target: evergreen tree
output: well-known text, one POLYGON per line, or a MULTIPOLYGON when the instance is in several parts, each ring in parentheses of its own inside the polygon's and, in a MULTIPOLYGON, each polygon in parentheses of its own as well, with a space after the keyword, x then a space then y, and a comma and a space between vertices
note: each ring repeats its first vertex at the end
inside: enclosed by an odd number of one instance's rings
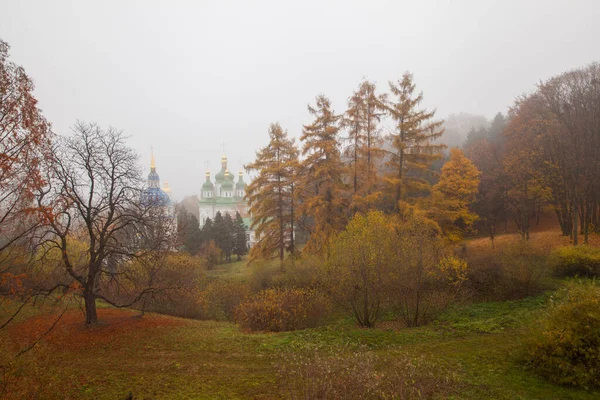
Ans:
POLYGON ((343 180, 345 169, 341 161, 341 156, 339 146, 339 122, 340 116, 335 114, 331 107, 330 99, 320 94, 316 99, 316 107, 308 106, 308 110, 315 118, 312 124, 304 126, 301 138, 303 144, 302 153, 305 157, 301 167, 301 173, 299 185, 300 209, 309 221, 303 225, 311 234, 304 250, 311 253, 319 253, 323 251, 332 234, 343 229, 347 221, 346 212, 348 201, 344 196, 345 186, 343 180))
POLYGON ((257 171, 258 175, 246 189, 248 202, 253 219, 252 226, 259 241, 250 249, 250 260, 258 258, 268 259, 278 256, 282 265, 286 250, 293 254, 295 250, 294 245, 294 227, 295 223, 294 208, 294 188, 298 164, 297 160, 298 154, 294 141, 288 137, 287 132, 283 130, 279 124, 271 124, 269 131, 270 140, 268 145, 256 152, 256 161, 246 166, 247 171, 257 171))
POLYGON ((226 258, 227 262, 231 262, 231 257, 234 245, 234 224, 230 214, 226 212, 223 220, 224 231, 222 244, 221 248, 226 258))
POLYGON ((398 82, 389 82, 391 92, 396 99, 387 103, 386 108, 395 123, 395 127, 390 137, 392 149, 389 153, 389 159, 386 164, 390 171, 388 181, 393 188, 394 211, 400 211, 400 202, 407 197, 410 190, 417 191, 428 188, 429 184, 422 176, 434 160, 441 158, 441 152, 446 146, 442 144, 433 144, 434 140, 440 138, 443 133, 442 121, 433 121, 435 111, 419 110, 417 108, 424 98, 422 93, 415 94, 415 87, 412 74, 406 72, 398 82))
POLYGON ((236 216, 234 221, 233 232, 234 240, 233 253, 237 255, 237 260, 239 261, 241 260, 241 256, 247 253, 246 226, 239 212, 236 212, 236 216))
POLYGON ((183 208, 180 208, 177 217, 178 239, 184 250, 190 254, 197 255, 202 244, 202 231, 200 230, 199 223, 196 217, 183 208))
POLYGON ((207 218, 204 225, 201 230, 202 242, 206 243, 212 240, 214 241, 215 240, 214 235, 214 226, 212 220, 209 218, 207 218))
POLYGON ((226 259, 225 248, 227 247, 227 243, 230 239, 227 229, 225 225, 224 218, 220 211, 218 211, 215 216, 212 229, 214 241, 217 246, 222 251, 221 256, 221 262, 224 256, 226 259))
POLYGON ((342 119, 342 125, 348 132, 347 140, 349 144, 344 155, 349 159, 352 181, 352 192, 353 196, 351 208, 352 212, 366 209, 378 196, 372 193, 377 189, 377 171, 376 160, 381 157, 381 141, 379 124, 384 113, 384 106, 386 99, 386 95, 377 95, 375 84, 365 80, 348 100, 348 108, 342 119))

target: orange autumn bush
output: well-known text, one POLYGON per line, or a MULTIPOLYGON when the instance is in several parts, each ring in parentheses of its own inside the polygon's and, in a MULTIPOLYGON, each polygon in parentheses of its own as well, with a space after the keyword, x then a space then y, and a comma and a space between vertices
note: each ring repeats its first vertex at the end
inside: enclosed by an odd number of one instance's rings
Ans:
POLYGON ((322 294, 313 289, 297 288, 275 288, 262 291, 239 305, 235 311, 235 322, 243 329, 249 331, 288 331, 315 327, 321 324, 331 308, 329 299, 322 294))

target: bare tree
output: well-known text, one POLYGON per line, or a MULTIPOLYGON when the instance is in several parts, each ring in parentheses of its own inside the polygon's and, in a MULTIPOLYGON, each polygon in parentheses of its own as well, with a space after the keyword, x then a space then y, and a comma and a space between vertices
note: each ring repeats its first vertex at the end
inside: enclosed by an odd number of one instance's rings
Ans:
POLYGON ((53 177, 40 200, 48 228, 45 243, 45 251, 60 251, 60 266, 70 278, 80 284, 85 306, 86 324, 97 324, 96 299, 101 299, 117 307, 131 306, 148 294, 156 292, 159 288, 153 287, 154 276, 157 272, 156 265, 147 270, 143 267, 149 263, 132 261, 139 258, 162 259, 155 254, 169 250, 172 231, 169 226, 169 216, 165 214, 162 205, 151 196, 143 196, 143 182, 138 165, 138 156, 125 143, 126 138, 122 133, 111 128, 103 130, 95 124, 77 123, 72 136, 59 138, 55 156, 52 162, 53 177))

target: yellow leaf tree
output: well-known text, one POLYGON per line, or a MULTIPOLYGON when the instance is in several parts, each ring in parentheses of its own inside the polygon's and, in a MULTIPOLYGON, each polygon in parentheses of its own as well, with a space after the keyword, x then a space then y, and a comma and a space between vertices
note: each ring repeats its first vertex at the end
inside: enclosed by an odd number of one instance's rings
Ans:
POLYGON ((329 256, 326 263, 324 282, 341 305, 347 307, 351 310, 358 325, 366 327, 373 327, 380 316, 381 305, 386 296, 386 290, 389 286, 391 269, 397 264, 397 236, 392 218, 385 216, 382 212, 372 211, 365 215, 357 212, 344 231, 333 238, 329 246, 329 256))

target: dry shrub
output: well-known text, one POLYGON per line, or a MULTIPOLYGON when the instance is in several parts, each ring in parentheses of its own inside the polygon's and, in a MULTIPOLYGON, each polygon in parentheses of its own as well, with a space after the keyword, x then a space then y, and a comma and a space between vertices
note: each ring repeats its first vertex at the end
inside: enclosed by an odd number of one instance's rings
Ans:
POLYGON ((551 268, 546 249, 531 240, 527 241, 514 237, 509 241, 505 241, 500 249, 494 251, 490 249, 486 255, 478 254, 475 258, 468 254, 467 258, 469 265, 466 287, 470 295, 480 300, 509 300, 518 299, 536 294, 546 289, 543 282, 542 278, 549 273, 551 268))
POLYGON ((209 319, 233 321, 235 308, 248 298, 251 293, 248 285, 241 282, 234 282, 223 280, 214 280, 209 283, 200 295, 200 300, 202 307, 203 317, 209 319))
POLYGON ((600 276, 600 248, 597 248, 583 245, 585 246, 571 246, 558 248, 553 255, 554 271, 561 276, 600 276))
POLYGON ((504 294, 504 298, 523 298, 540 292, 544 289, 539 280, 549 271, 549 265, 548 258, 541 250, 537 249, 527 240, 518 240, 507 246, 503 249, 500 258, 502 269, 502 280, 504 294))
POLYGON ((315 327, 320 325, 330 309, 330 302, 324 295, 312 289, 296 288, 274 288, 265 290, 252 297, 238 306, 235 312, 235 320, 244 330, 253 331, 288 331, 315 327))
POLYGON ((341 349, 333 349, 326 354, 313 350, 287 353, 285 359, 279 366, 278 374, 282 395, 287 398, 308 400, 317 399, 410 399, 440 397, 444 398, 456 392, 457 384, 452 374, 428 362, 422 357, 414 358, 404 354, 396 354, 381 361, 372 353, 362 350, 347 354, 341 349), (375 365, 385 365, 385 371, 377 370, 375 365))
POLYGON ((209 270, 213 269, 220 261, 222 256, 222 252, 220 248, 216 244, 214 240, 202 244, 201 249, 200 247, 199 255, 203 260, 206 267, 209 270))
POLYGON ((554 383, 589 388, 600 388, 600 286, 597 281, 582 281, 569 283, 552 298, 547 311, 539 322, 526 343, 526 358, 529 365, 535 369, 538 373, 554 383))
POLYGON ((162 289, 142 300, 138 306, 144 311, 156 312, 180 317, 201 319, 203 317, 200 298, 201 289, 205 284, 204 264, 201 258, 184 253, 172 253, 156 268, 152 278, 151 286, 162 289))
POLYGON ((313 288, 317 286, 319 281, 318 276, 318 267, 323 261, 314 256, 304 256, 297 259, 288 258, 282 268, 279 264, 279 261, 266 261, 253 263, 249 283, 253 291, 257 292, 267 289, 276 287, 283 288, 299 287, 306 288, 313 288))

